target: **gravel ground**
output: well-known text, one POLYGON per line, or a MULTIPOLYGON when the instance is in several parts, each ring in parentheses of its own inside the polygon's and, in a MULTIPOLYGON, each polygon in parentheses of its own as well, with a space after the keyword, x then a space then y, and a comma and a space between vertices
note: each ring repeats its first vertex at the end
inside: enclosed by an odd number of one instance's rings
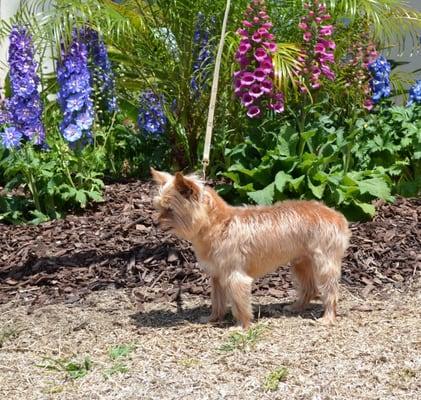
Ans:
POLYGON ((93 293, 77 303, 61 302, 34 308, 15 300, 0 305, 0 398, 14 400, 55 399, 196 399, 418 399, 421 388, 421 337, 419 311, 421 304, 420 284, 414 285, 410 289, 372 292, 363 297, 343 287, 338 322, 334 327, 323 327, 313 320, 322 312, 318 303, 305 314, 298 316, 285 313, 279 300, 269 296, 255 298, 256 321, 248 333, 243 333, 228 320, 224 326, 213 326, 201 323, 201 318, 209 313, 209 302, 201 296, 185 294, 176 302, 151 302, 138 304, 138 297, 128 290, 107 290, 93 293), (283 379, 268 379, 269 374, 282 367, 283 379), (76 366, 87 358, 91 360, 84 366, 76 366), (85 375, 75 379, 74 374, 85 375))

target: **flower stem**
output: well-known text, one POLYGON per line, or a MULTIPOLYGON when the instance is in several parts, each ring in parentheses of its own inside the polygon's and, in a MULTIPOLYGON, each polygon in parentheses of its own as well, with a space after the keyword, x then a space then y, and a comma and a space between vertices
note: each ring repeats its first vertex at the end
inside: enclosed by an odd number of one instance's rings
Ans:
POLYGON ((26 145, 25 150, 25 164, 30 166, 24 169, 24 173, 26 178, 29 190, 31 193, 35 206, 36 210, 37 210, 42 213, 41 203, 40 202, 39 195, 35 179, 34 178, 33 172, 31 166, 30 168, 32 158, 28 151, 28 147, 26 145))

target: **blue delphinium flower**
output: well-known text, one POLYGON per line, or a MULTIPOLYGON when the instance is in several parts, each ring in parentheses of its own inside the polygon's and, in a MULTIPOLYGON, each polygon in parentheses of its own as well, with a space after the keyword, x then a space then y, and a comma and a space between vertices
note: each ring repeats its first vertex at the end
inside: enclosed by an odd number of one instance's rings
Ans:
POLYGON ((91 79, 88 67, 88 55, 87 48, 80 38, 77 32, 74 31, 72 41, 68 48, 63 48, 62 58, 57 67, 57 75, 60 88, 58 98, 64 117, 60 126, 60 130, 63 136, 68 142, 73 143, 81 139, 92 141, 92 135, 91 130, 94 120, 93 103, 91 99, 92 92, 91 79))
POLYGON ((8 109, 8 104, 7 100, 0 96, 0 126, 5 124, 9 124, 11 121, 11 115, 8 109))
POLYGON ((164 113, 163 104, 164 101, 163 96, 159 96, 151 90, 147 90, 142 92, 140 96, 140 108, 138 118, 138 125, 141 131, 148 134, 156 135, 160 135, 164 133, 167 122, 167 119, 164 113))
POLYGON ((368 65, 368 68, 371 73, 372 77, 370 84, 373 94, 372 99, 375 103, 379 102, 382 98, 385 98, 389 96, 391 92, 390 79, 391 66, 384 56, 379 56, 377 59, 368 65))
POLYGON ((103 40, 97 31, 90 28, 85 28, 81 30, 81 36, 85 42, 90 57, 92 61, 91 70, 92 77, 94 82, 98 97, 103 100, 105 107, 108 112, 113 112, 117 110, 117 102, 115 90, 115 79, 110 60, 109 59, 107 50, 103 40))
POLYGON ((10 126, 11 127, 7 127, 2 131, 4 132, 0 132, 0 139, 3 147, 7 149, 13 149, 18 148, 21 144, 21 142, 23 137, 22 132, 18 131, 16 127, 10 126))
MULTIPOLYGON (((205 26, 205 18, 202 13, 198 13, 197 18, 193 39, 193 56, 194 60, 193 67, 193 75, 191 79, 191 88, 195 96, 198 96, 205 86, 205 83, 209 74, 208 66, 213 62, 214 58, 210 48, 209 39, 211 33, 208 27, 205 26)), ((212 19, 212 22, 214 26, 214 19, 212 19)))
POLYGON ((409 106, 415 103, 416 104, 421 104, 421 80, 417 80, 415 84, 410 88, 409 93, 409 98, 407 104, 407 106, 409 106))
POLYGON ((43 145, 45 141, 45 132, 42 120, 42 104, 38 90, 39 78, 37 74, 37 64, 34 60, 34 48, 31 37, 24 27, 14 26, 9 37, 10 41, 9 54, 8 60, 10 67, 11 99, 8 102, 8 110, 10 114, 10 125, 14 126, 26 140, 31 140, 38 145, 43 145))

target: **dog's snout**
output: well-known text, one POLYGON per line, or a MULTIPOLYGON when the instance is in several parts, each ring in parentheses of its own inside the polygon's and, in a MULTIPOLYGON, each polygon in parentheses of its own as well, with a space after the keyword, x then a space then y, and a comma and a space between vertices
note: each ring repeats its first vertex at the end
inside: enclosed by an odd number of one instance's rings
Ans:
POLYGON ((160 205, 160 197, 158 196, 156 196, 154 197, 152 202, 154 207, 157 209, 161 208, 160 205))

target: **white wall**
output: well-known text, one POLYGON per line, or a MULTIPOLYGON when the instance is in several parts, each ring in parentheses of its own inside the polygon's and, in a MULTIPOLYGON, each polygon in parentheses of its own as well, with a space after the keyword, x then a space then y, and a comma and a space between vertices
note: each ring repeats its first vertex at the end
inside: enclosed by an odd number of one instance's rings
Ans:
MULTIPOLYGON (((8 39, 6 38, 0 42, 0 94, 3 94, 3 86, 5 77, 7 73, 7 59, 8 39)), ((7 19, 11 17, 15 14, 19 7, 21 0, 0 0, 0 19, 7 19)))

